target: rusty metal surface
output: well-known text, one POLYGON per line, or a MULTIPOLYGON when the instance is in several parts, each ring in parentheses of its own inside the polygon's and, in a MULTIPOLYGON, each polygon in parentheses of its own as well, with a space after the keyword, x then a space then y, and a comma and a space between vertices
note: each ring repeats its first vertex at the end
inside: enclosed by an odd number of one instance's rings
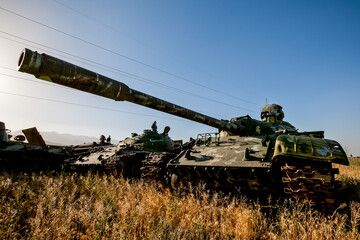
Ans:
POLYGON ((47 148, 44 140, 36 128, 37 127, 32 127, 34 128, 23 129, 22 131, 26 137, 27 141, 28 139, 29 144, 37 146, 41 146, 44 151, 47 148))
POLYGON ((291 162, 286 162, 281 166, 282 180, 285 194, 296 197, 298 199, 309 200, 312 205, 333 207, 337 199, 337 194, 341 184, 340 182, 335 180, 334 174, 338 174, 338 169, 332 168, 331 164, 324 162, 311 165, 307 163, 291 162))

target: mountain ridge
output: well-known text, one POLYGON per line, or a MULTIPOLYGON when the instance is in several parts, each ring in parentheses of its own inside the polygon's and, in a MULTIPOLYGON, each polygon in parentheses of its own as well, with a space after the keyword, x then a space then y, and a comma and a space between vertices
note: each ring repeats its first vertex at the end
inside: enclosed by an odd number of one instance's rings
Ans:
MULTIPOLYGON (((41 135, 45 141, 47 145, 77 145, 85 143, 94 142, 99 142, 100 135, 99 137, 95 137, 82 135, 76 135, 65 133, 58 133, 53 131, 51 132, 40 132, 41 135)), ((21 130, 17 130, 10 133, 14 138, 17 135, 23 135, 22 131, 21 130)), ((112 139, 111 141, 112 143, 116 143, 119 141, 115 139, 112 139)))

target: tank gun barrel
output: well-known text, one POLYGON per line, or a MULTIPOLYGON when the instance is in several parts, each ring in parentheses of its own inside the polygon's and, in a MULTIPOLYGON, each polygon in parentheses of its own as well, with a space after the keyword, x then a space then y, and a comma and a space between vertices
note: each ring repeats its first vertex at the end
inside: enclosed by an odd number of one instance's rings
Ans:
POLYGON ((52 82, 69 87, 118 101, 127 101, 151 108, 174 115, 214 127, 223 130, 236 133, 239 127, 235 124, 213 118, 191 110, 155 97, 130 88, 126 84, 75 65, 48 55, 39 53, 25 48, 21 53, 18 63, 18 71, 33 74, 36 78, 52 82))

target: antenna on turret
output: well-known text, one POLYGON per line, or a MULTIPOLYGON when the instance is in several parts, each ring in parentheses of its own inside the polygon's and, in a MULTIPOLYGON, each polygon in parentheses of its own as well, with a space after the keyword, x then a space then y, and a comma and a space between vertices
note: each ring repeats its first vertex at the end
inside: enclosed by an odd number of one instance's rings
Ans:
POLYGON ((265 102, 265 106, 269 105, 268 104, 268 99, 266 97, 265 102))

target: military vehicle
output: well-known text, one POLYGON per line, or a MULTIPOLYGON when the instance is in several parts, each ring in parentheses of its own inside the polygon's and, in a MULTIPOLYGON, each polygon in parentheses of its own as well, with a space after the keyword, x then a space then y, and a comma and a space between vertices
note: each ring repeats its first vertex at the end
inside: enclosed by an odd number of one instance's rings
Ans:
POLYGON ((158 133, 157 129, 156 120, 152 125, 152 130, 148 129, 144 130, 142 134, 132 133, 132 136, 121 141, 116 145, 110 145, 105 142, 101 142, 98 144, 88 144, 76 146, 74 147, 73 152, 78 153, 66 161, 67 165, 78 169, 87 170, 90 168, 108 172, 112 172, 116 171, 126 178, 135 177, 141 177, 162 180, 166 176, 165 168, 168 161, 181 151, 181 143, 174 146, 174 141, 167 135, 171 128, 167 126, 164 129, 163 133, 158 133), (160 163, 161 167, 158 167, 160 163))
POLYGON ((31 171, 52 169, 56 169, 60 168, 64 160, 71 155, 71 149, 66 147, 60 146, 47 145, 38 131, 35 127, 22 130, 24 135, 16 135, 13 140, 9 130, 5 128, 5 123, 0 122, 0 168, 4 170, 19 171, 31 171))
POLYGON ((332 140, 324 139, 324 132, 299 132, 290 124, 282 120, 284 116, 280 106, 276 105, 268 106, 263 109, 260 120, 253 119, 249 116, 238 117, 228 120, 219 120, 185 108, 135 90, 122 83, 48 55, 35 52, 25 48, 21 53, 18 63, 18 70, 31 74, 40 79, 48 81, 119 101, 128 101, 217 128, 220 132, 212 134, 208 133, 200 134, 195 141, 191 141, 192 147, 185 150, 167 164, 167 169, 171 176, 171 186, 176 187, 179 182, 192 182, 205 181, 207 185, 216 187, 237 189, 237 188, 262 191, 279 192, 300 199, 308 199, 318 205, 332 205, 336 200, 336 192, 340 185, 333 176, 338 173, 338 169, 332 167, 332 163, 349 165, 346 155, 339 143, 332 140))
POLYGON ((98 142, 95 141, 81 144, 77 145, 71 145, 74 157, 80 156, 86 154, 88 154, 92 152, 101 150, 105 147, 114 145, 112 144, 111 143, 111 137, 110 135, 107 139, 104 135, 101 135, 98 142))

